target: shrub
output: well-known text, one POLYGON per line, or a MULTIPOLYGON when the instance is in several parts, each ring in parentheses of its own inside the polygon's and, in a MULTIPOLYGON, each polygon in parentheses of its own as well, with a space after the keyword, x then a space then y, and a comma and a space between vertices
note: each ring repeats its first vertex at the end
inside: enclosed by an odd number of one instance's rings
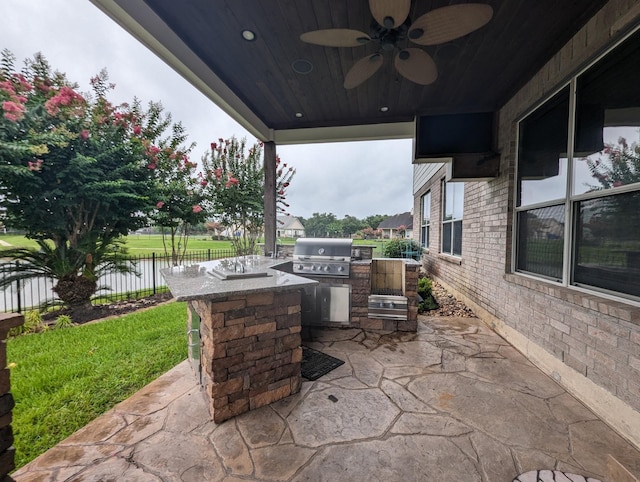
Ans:
POLYGON ((24 324, 21 326, 13 328, 9 331, 8 336, 13 337, 18 336, 23 334, 43 332, 47 330, 49 326, 42 322, 41 313, 37 310, 32 310, 25 313, 24 318, 24 324))
POLYGON ((432 283, 430 279, 425 277, 421 277, 423 278, 419 278, 418 283, 417 292, 421 299, 418 305, 418 310, 420 313, 438 308, 438 305, 432 293, 432 283))
POLYGON ((54 325, 55 329, 68 328, 74 326, 74 324, 70 316, 66 315, 59 315, 56 319, 54 325))
POLYGON ((419 260, 422 254, 422 247, 416 242, 409 239, 394 239, 385 244, 384 249, 384 256, 390 258, 410 258, 419 260))

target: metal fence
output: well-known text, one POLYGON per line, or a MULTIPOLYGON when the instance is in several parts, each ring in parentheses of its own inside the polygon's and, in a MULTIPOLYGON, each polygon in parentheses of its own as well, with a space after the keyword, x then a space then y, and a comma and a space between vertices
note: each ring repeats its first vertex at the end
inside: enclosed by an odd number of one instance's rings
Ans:
MULTIPOLYGON (((138 274, 130 274, 110 273, 101 277, 98 281, 99 290, 94 297, 94 303, 104 303, 145 297, 168 291, 160 270, 172 266, 171 256, 153 253, 149 255, 131 256, 127 254, 126 259, 134 263, 138 274)), ((52 289, 55 284, 55 279, 42 277, 16 283, 0 292, 0 312, 23 312, 34 309, 46 304, 56 304, 61 302, 52 289)), ((194 263, 236 256, 233 249, 219 250, 206 250, 195 250, 187 252, 181 264, 189 265, 194 263)))

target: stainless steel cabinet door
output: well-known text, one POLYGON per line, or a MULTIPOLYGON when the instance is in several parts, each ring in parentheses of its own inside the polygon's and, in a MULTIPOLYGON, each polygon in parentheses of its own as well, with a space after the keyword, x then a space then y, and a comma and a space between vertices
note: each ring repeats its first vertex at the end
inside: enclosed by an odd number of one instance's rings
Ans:
POLYGON ((320 308, 320 316, 321 322, 330 322, 350 324, 351 296, 351 285, 334 285, 321 283, 317 288, 318 303, 320 308))

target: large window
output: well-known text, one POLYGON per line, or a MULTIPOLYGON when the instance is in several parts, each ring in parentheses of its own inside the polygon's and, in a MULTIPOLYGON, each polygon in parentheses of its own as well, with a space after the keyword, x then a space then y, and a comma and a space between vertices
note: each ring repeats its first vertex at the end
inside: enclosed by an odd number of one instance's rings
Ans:
POLYGON ((421 199, 421 233, 420 238, 421 246, 428 249, 429 245, 430 233, 430 223, 431 201, 431 192, 427 192, 421 199))
POLYGON ((516 268, 521 271, 536 274, 560 281, 563 275, 563 261, 565 221, 565 204, 567 181, 567 157, 569 117, 569 87, 566 87, 531 115, 521 122, 519 141, 518 187, 517 200, 519 208, 518 215, 518 244, 516 268))
POLYGON ((571 81, 568 85, 521 122, 519 127, 516 270, 552 279, 567 285, 571 284, 640 299, 640 30, 571 81))
POLYGON ((442 191, 444 197, 443 201, 442 244, 442 253, 458 256, 462 255, 462 224, 464 205, 464 183, 455 182, 449 183, 443 181, 443 187, 442 191))

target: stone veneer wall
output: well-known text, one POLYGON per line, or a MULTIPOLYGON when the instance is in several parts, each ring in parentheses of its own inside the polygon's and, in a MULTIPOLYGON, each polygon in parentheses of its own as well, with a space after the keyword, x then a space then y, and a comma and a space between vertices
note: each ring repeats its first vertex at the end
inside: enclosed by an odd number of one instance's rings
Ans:
POLYGON ((190 305, 201 318, 201 350, 202 384, 212 418, 217 424, 245 412, 268 404, 298 392, 301 385, 301 363, 302 359, 300 310, 301 292, 297 291, 269 292, 232 296, 221 299, 190 301, 190 305))
POLYGON ((20 326, 24 323, 23 315, 11 313, 0 313, 0 365, 2 368, 0 372, 0 480, 12 480, 6 477, 9 473, 15 469, 15 449, 13 446, 13 433, 11 425, 12 419, 12 410, 15 404, 12 396, 10 392, 10 371, 7 367, 6 340, 10 329, 20 326))
POLYGON ((640 447, 640 309, 635 304, 611 299, 542 280, 511 273, 514 176, 517 148, 517 123, 524 113, 550 94, 632 25, 640 20, 640 11, 636 0, 611 0, 499 111, 499 149, 502 153, 500 175, 495 181, 465 182, 462 254, 460 258, 440 254, 441 214, 441 181, 446 175, 444 167, 414 192, 414 226, 420 223, 420 196, 431 191, 431 229, 430 244, 422 259, 427 273, 472 307, 477 314, 542 369, 576 396, 633 443, 640 447))

